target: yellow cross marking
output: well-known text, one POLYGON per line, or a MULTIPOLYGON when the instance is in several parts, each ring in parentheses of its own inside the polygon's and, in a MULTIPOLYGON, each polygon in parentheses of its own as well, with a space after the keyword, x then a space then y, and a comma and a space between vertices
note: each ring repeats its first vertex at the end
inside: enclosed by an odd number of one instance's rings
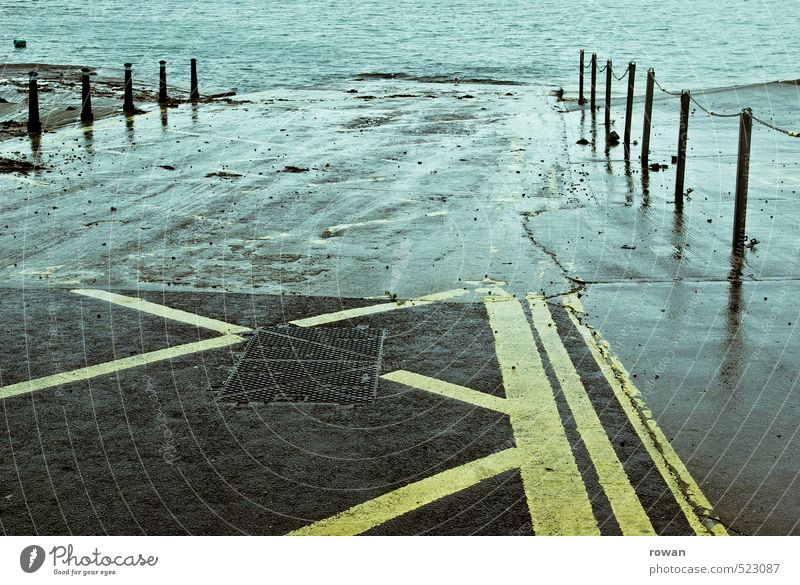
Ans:
MULTIPOLYGON (((388 373, 382 378, 508 415, 517 446, 462 465, 405 486, 290 534, 359 534, 413 510, 512 469, 519 469, 536 534, 600 534, 586 490, 573 456, 548 379, 520 301, 498 288, 485 301, 507 397, 502 398, 404 370, 388 373)), ((651 534, 655 533, 608 438, 558 334, 544 298, 528 296, 535 327, 623 534, 651 534)), ((572 294, 561 300, 573 324, 583 338, 633 426, 696 534, 727 535, 724 527, 710 516, 712 507, 667 440, 638 393, 621 363, 609 352, 607 342, 577 319, 576 314, 583 311, 579 300, 572 294)), ((217 337, 158 350, 19 383, 0 387, 0 399, 66 384, 177 357, 240 343, 249 328, 107 291, 79 289, 72 292, 221 333, 217 337)), ((463 288, 423 297, 404 303, 386 303, 295 320, 291 323, 305 327, 451 299, 470 292, 463 288)))
POLYGON ((0 400, 61 385, 102 376, 152 363, 241 343, 244 339, 234 333, 250 332, 249 328, 231 324, 184 311, 156 304, 142 299, 99 290, 77 289, 74 293, 106 301, 173 320, 216 331, 223 335, 204 340, 183 344, 90 366, 70 371, 0 387, 0 400))

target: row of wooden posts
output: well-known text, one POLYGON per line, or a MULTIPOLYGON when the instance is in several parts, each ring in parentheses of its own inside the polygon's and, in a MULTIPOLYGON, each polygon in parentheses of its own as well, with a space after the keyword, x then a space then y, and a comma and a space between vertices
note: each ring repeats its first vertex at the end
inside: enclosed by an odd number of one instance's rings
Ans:
MULTIPOLYGON (((29 92, 28 103, 29 107, 27 127, 28 132, 32 134, 42 133, 42 126, 39 113, 38 82, 38 73, 34 71, 29 71, 29 92)), ((85 122, 91 122, 95 119, 92 111, 90 77, 94 73, 87 67, 82 67, 81 72, 82 100, 80 119, 85 122)), ((132 75, 133 67, 131 63, 124 63, 124 83, 123 112, 129 115, 136 112, 133 99, 133 92, 132 75)), ((162 59, 159 63, 159 93, 158 102, 163 105, 169 102, 167 88, 166 61, 162 59)), ((190 100, 194 101, 200 99, 197 74, 197 60, 193 57, 190 61, 191 76, 190 81, 190 100)))
MULTIPOLYGON (((734 255, 739 258, 744 254, 746 235, 746 217, 752 124, 752 109, 746 108, 740 112, 739 135, 732 246, 734 255)), ((675 203, 679 206, 683 204, 689 119, 690 93, 687 89, 680 92, 680 112, 678 138, 675 189, 675 203)), ((643 167, 647 167, 649 163, 649 155, 655 73, 653 68, 648 68, 647 73, 640 161, 643 167)), ((630 149, 636 62, 629 62, 627 74, 627 91, 625 125, 623 140, 625 159, 630 160, 630 149)), ((611 88, 613 76, 612 59, 606 61, 606 81, 605 86, 604 121, 606 132, 610 133, 611 119, 611 88)), ((590 107, 593 112, 597 108, 596 101, 597 56, 593 52, 591 59, 590 107)), ((584 51, 580 49, 579 92, 578 103, 583 106, 586 102, 584 94, 584 51)))

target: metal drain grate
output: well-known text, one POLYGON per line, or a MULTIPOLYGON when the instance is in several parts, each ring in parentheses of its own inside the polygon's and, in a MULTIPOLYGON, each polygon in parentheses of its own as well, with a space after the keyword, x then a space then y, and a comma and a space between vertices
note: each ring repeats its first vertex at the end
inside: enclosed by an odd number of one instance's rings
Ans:
POLYGON ((328 328, 307 328, 287 326, 278 326, 256 330, 219 395, 219 399, 241 403, 278 401, 341 404, 349 404, 374 401, 385 334, 384 330, 328 328))

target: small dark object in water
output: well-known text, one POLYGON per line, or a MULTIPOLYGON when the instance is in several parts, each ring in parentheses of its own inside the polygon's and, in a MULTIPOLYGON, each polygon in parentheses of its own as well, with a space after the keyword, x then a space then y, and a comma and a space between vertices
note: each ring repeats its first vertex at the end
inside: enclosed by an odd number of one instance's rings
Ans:
POLYGON ((346 94, 347 93, 354 94, 354 93, 358 93, 358 90, 354 88, 353 89, 347 90, 346 94))
POLYGON ((608 135, 607 138, 608 143, 614 145, 619 143, 620 138, 617 132, 612 130, 608 135))
POLYGON ((588 139, 582 138, 578 140, 577 139, 576 144, 583 145, 587 145, 592 144, 587 140, 588 139))
POLYGON ((752 238, 745 246, 747 248, 752 249, 760 242, 756 238, 752 238))
POLYGON ((174 166, 170 165, 159 165, 160 167, 161 168, 172 171, 176 170, 174 166))
POLYGON ((554 94, 560 102, 564 97, 564 89, 562 88, 557 89, 559 90, 555 90, 554 94))
POLYGON ((469 94, 466 94, 462 96, 458 96, 457 100, 458 99, 474 99, 474 96, 469 94))
POLYGON ((622 245, 621 248, 627 250, 635 250, 636 248, 636 246, 625 244, 626 245, 622 245))
POLYGON ((672 164, 677 164, 678 160, 678 159, 677 155, 672 155, 671 160, 672 164))
POLYGON ((649 169, 655 172, 658 172, 660 169, 660 165, 657 163, 652 163, 649 165, 649 169))
POLYGON ((27 44, 25 39, 14 39, 13 42, 14 48, 26 48, 27 44))
POLYGON ((298 173, 307 172, 310 170, 309 168, 299 167, 291 165, 286 165, 282 171, 282 172, 291 173, 298 173))

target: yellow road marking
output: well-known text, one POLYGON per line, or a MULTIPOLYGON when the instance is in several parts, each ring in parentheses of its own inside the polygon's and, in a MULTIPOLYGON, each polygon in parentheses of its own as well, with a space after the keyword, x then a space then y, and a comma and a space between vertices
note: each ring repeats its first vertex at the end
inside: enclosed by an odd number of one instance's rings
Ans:
POLYGON ((503 398, 495 396, 426 376, 403 370, 398 370, 381 376, 381 378, 423 390, 453 399, 458 400, 480 407, 506 414, 510 414, 510 407, 508 401, 503 398))
POLYGON ((368 306, 340 311, 291 321, 290 323, 296 326, 307 327, 315 326, 343 320, 365 316, 388 311, 427 305, 435 302, 442 301, 457 297, 465 294, 470 291, 466 289, 456 289, 425 296, 419 298, 414 300, 393 302, 368 306))
POLYGON ((157 304, 138 298, 121 295, 101 290, 89 289, 78 289, 71 291, 77 294, 106 301, 165 318, 216 331, 223 334, 231 334, 249 332, 249 328, 231 324, 225 322, 157 304))
POLYGON ((725 528, 711 517, 711 505, 702 492, 658 425, 635 386, 631 382, 628 372, 617 358, 611 354, 607 343, 597 333, 597 340, 589 328, 578 320, 574 312, 576 307, 580 308, 580 302, 575 297, 567 297, 563 303, 572 322, 583 338, 594 358, 614 392, 618 401, 679 505, 695 533, 699 535, 727 535, 725 528), (708 527, 701 520, 701 516, 709 519, 708 527))
POLYGON ((521 455, 518 449, 511 448, 428 477, 358 505, 333 516, 289 533, 289 535, 357 535, 425 505, 468 488, 478 483, 521 465, 521 455))
POLYGON ((584 483, 576 463, 559 414, 551 386, 545 372, 529 325, 520 302, 516 299, 506 298, 495 301, 486 298, 486 305, 495 340, 495 348, 508 400, 514 402, 511 422, 517 446, 525 456, 520 466, 521 475, 536 535, 600 535, 584 483))
POLYGON ((541 298, 529 298, 534 325, 572 413, 575 423, 596 470, 599 481, 610 503, 623 535, 654 535, 655 531, 607 435, 560 337, 545 300, 541 298))
POLYGON ((242 342, 242 338, 236 335, 224 335, 206 340, 180 345, 82 368, 66 372, 6 386, 0 388, 0 399, 41 390, 56 386, 114 373, 118 371, 133 368, 152 363, 212 349, 220 348, 242 342))

